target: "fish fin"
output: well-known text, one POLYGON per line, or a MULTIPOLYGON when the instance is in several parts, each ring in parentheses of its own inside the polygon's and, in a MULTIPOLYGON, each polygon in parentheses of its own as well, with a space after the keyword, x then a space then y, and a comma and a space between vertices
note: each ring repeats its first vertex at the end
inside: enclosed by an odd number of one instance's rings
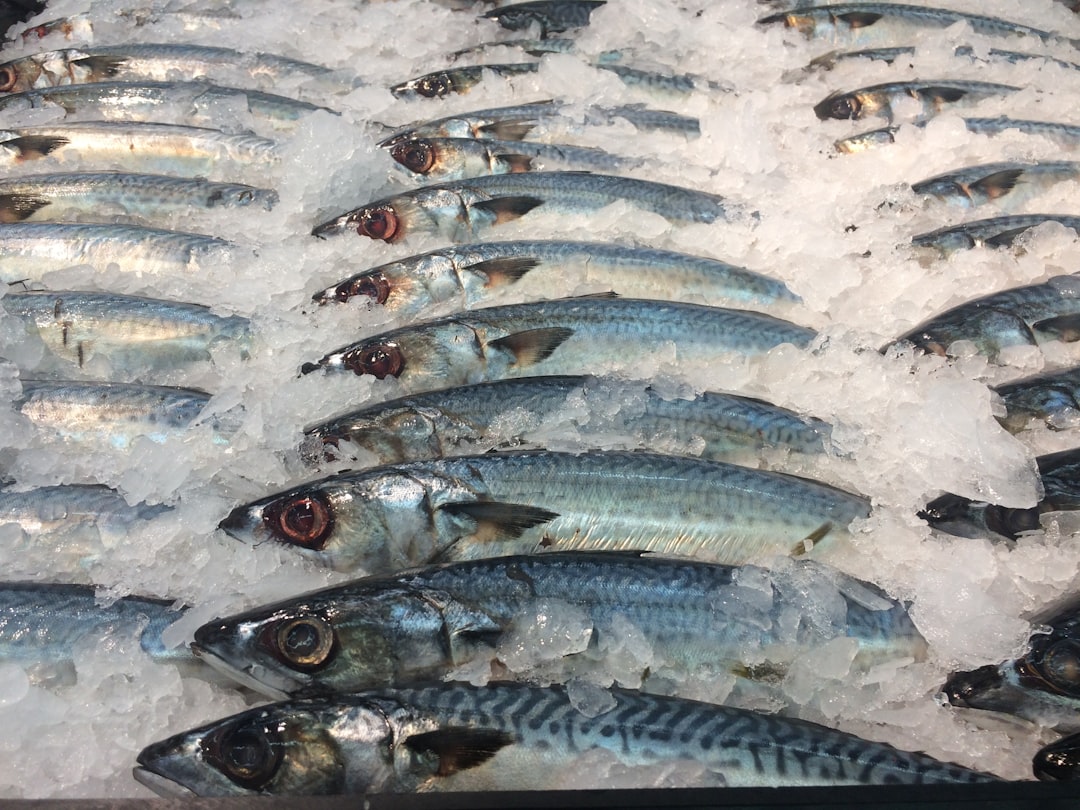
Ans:
POLYGON ((510 196, 476 202, 472 207, 495 215, 495 224, 503 224, 523 216, 533 209, 542 205, 544 201, 536 197, 524 196, 510 196))
POLYGON ((944 102, 949 103, 958 101, 967 95, 969 91, 959 88, 954 88, 930 86, 919 90, 918 95, 934 100, 936 102, 944 102))
POLYGON ((527 257, 515 257, 489 260, 470 265, 467 270, 487 276, 485 287, 491 288, 518 282, 531 270, 537 267, 542 263, 539 259, 527 257))
POLYGON ((813 548, 815 544, 827 536, 834 526, 831 522, 825 522, 809 534, 802 540, 797 543, 791 552, 792 556, 800 556, 810 552, 813 548))
POLYGON ((536 127, 537 121, 529 119, 503 121, 481 126, 476 128, 477 133, 488 139, 510 141, 522 141, 536 127))
POLYGON ((441 510, 455 516, 465 517, 477 523, 475 534, 477 540, 494 541, 518 538, 526 530, 551 521, 560 516, 558 513, 538 507, 510 503, 487 501, 444 504, 441 510))
POLYGON ((1075 342, 1080 340, 1080 315, 1070 314, 1042 320, 1032 324, 1032 330, 1042 335, 1065 342, 1075 342))
POLYGON ((730 669, 731 673, 737 677, 756 682, 763 683, 779 684, 787 676, 787 667, 767 661, 760 664, 753 665, 739 664, 733 665, 730 669))
POLYGON ((50 200, 32 195, 19 193, 12 193, 8 194, 0 194, 0 223, 15 223, 27 219, 39 210, 51 204, 50 200))
POLYGON ((520 154, 496 154, 496 159, 506 164, 509 168, 511 173, 523 173, 533 171, 533 158, 529 156, 520 154))
POLYGON ((539 363, 546 359, 563 343, 574 334, 574 330, 563 327, 549 327, 518 332, 496 339, 489 344, 490 348, 507 350, 514 355, 516 366, 527 366, 539 363))
POLYGON ((841 20, 854 29, 868 27, 879 21, 884 16, 878 13, 858 11, 837 15, 837 19, 841 20))
POLYGON ((410 736, 405 739, 404 745, 418 754, 434 754, 438 759, 438 767, 436 772, 438 776, 449 776, 460 771, 479 766, 490 759, 501 749, 516 742, 516 738, 507 732, 494 729, 462 728, 449 727, 410 736))
POLYGON ((128 57, 112 55, 94 55, 72 60, 72 64, 89 69, 95 79, 100 80, 114 78, 129 61, 128 57))
POLYGON ((1009 169, 988 175, 968 185, 968 190, 976 190, 982 193, 989 199, 997 199, 1004 196, 1014 189, 1019 179, 1024 173, 1025 169, 1009 169))
POLYGON ((598 291, 600 292, 581 294, 583 295, 574 296, 575 299, 614 299, 622 297, 617 292, 613 291, 598 291))
POLYGON ((994 248, 1011 246, 1017 238, 1031 227, 1026 225, 1021 227, 1009 229, 983 240, 983 245, 994 248))
POLYGON ((0 145, 18 152, 16 159, 21 160, 37 159, 45 156, 70 142, 68 138, 61 136, 35 135, 19 137, 4 141, 0 145))

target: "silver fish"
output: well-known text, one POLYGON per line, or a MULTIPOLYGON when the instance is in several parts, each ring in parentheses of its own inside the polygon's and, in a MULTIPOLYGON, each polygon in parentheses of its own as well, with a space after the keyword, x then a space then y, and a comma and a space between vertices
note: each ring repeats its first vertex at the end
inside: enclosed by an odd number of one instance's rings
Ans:
POLYGON ((1080 178, 1080 163, 1069 161, 1048 161, 1036 163, 1011 162, 991 163, 967 167, 938 175, 912 184, 913 193, 924 196, 932 196, 946 202, 973 207, 989 203, 1014 203, 1035 195, 1057 183, 1080 178))
POLYGON ((774 554, 795 555, 845 541, 852 521, 869 516, 869 502, 860 496, 806 479, 717 462, 648 453, 594 452, 579 455, 541 451, 520 451, 414 462, 333 476, 236 508, 219 526, 245 543, 272 540, 288 544, 304 555, 334 569, 382 573, 430 562, 552 550, 642 550, 737 565, 774 554))
POLYGON ((72 172, 28 175, 0 179, 0 224, 27 221, 55 221, 90 215, 114 218, 119 215, 147 218, 187 211, 193 208, 250 207, 268 210, 279 200, 276 192, 243 184, 211 182, 203 179, 115 172, 72 172))
POLYGON ((1014 288, 972 300, 932 317, 896 340, 906 342, 927 353, 947 355, 951 345, 960 340, 973 342, 980 352, 996 362, 1003 349, 1010 346, 1036 345, 1053 340, 1074 341, 1080 338, 1080 275, 1056 276, 1045 283, 1014 288))
POLYGON ((339 348, 314 363, 305 363, 300 373, 310 373, 323 368, 335 373, 371 374, 380 380, 393 375, 413 391, 419 386, 452 385, 530 375, 557 373, 592 373, 599 367, 632 357, 641 358, 660 348, 669 353, 673 343, 680 362, 710 360, 737 355, 754 356, 786 342, 805 348, 816 335, 812 330, 757 312, 660 301, 590 296, 470 310, 437 320, 401 328, 339 348))
POLYGON ((153 121, 162 123, 213 126, 218 122, 214 105, 234 103, 243 104, 254 118, 284 126, 318 110, 338 114, 328 108, 286 97, 255 90, 227 87, 198 82, 101 82, 51 87, 22 92, 0 97, 0 111, 11 113, 40 108, 62 108, 69 117, 125 121, 153 121))
POLYGON ((414 395, 353 411, 305 429, 304 456, 312 463, 319 463, 326 455, 347 453, 341 447, 346 441, 371 454, 382 464, 480 452, 492 447, 519 445, 532 430, 553 419, 570 420, 575 431, 595 441, 594 434, 628 436, 644 450, 662 442, 669 453, 673 443, 683 454, 728 461, 734 455, 768 446, 784 446, 797 453, 816 454, 827 451, 831 428, 820 420, 804 417, 761 400, 708 391, 692 398, 665 397, 641 385, 577 376, 544 376, 477 384, 414 395), (626 405, 614 418, 607 417, 605 405, 616 400, 626 405), (514 426, 506 418, 509 413, 522 413, 524 423, 514 426))
POLYGON ((180 76, 186 79, 228 80, 242 76, 277 81, 288 77, 301 78, 319 77, 330 72, 327 68, 278 55, 242 52, 227 48, 185 44, 130 43, 121 45, 88 47, 42 52, 0 64, 0 92, 22 92, 38 88, 109 81, 168 81, 180 76))
POLYGON ((1021 214, 1001 216, 973 221, 913 236, 911 242, 916 248, 930 248, 944 255, 954 251, 984 246, 993 248, 1011 246, 1016 239, 1028 230, 1049 222, 1057 223, 1080 234, 1080 216, 1045 214, 1021 214))
POLYGON ((391 86, 390 91, 395 97, 408 99, 421 98, 439 98, 453 94, 466 94, 482 81, 487 73, 505 77, 517 76, 536 72, 539 68, 539 62, 524 62, 522 63, 498 63, 451 68, 424 74, 391 86))
POLYGON ((807 722, 676 698, 597 688, 600 710, 580 709, 565 688, 500 684, 479 688, 461 684, 377 692, 277 704, 255 709, 152 744, 140 753, 134 778, 163 795, 317 795, 482 790, 540 790, 606 787, 609 767, 616 767, 630 786, 651 787, 661 778, 667 786, 758 787, 859 784, 994 782, 998 778, 807 722))
POLYGON ((598 284, 619 294, 679 300, 698 295, 710 303, 731 302, 768 306, 801 300, 779 280, 716 260, 650 248, 588 242, 522 241, 476 243, 446 248, 380 265, 343 280, 313 296, 318 303, 345 302, 358 296, 398 314, 416 315, 441 304, 453 302, 466 309, 485 302, 511 285, 515 291, 536 299, 549 293, 569 272, 578 282, 598 284))
POLYGON ((11 282, 40 278, 43 274, 66 267, 88 265, 103 270, 113 265, 126 272, 154 274, 189 274, 208 264, 235 255, 238 248, 233 243, 210 236, 129 225, 105 224, 77 224, 46 222, 24 222, 12 224, 0 224, 0 257, 4 263, 0 279, 11 282))
POLYGON ((101 643, 111 639, 113 644, 121 645, 128 640, 136 642, 143 652, 156 662, 194 663, 191 654, 183 645, 173 649, 167 648, 162 641, 162 632, 183 615, 183 611, 175 609, 173 601, 133 597, 122 598, 105 607, 99 603, 92 587, 77 585, 55 585, 36 583, 0 583, 0 661, 16 663, 34 670, 37 665, 70 664, 76 645, 93 639, 101 643))
MULTIPOLYGON (((810 70, 818 69, 831 70, 838 63, 854 59, 866 59, 891 63, 903 56, 913 55, 917 49, 913 46, 875 48, 851 51, 833 51, 811 60, 805 69, 810 70)), ((1080 64, 1055 58, 1047 54, 1032 53, 990 48, 985 55, 976 51, 970 46, 957 46, 954 50, 954 55, 981 62, 988 61, 1019 63, 1038 60, 1069 70, 1080 70, 1080 64)))
POLYGON ((534 25, 539 27, 539 37, 545 38, 554 33, 559 33, 588 25, 592 11, 605 4, 607 0, 532 0, 499 7, 484 13, 482 17, 495 20, 504 28, 515 31, 526 29, 534 25))
POLYGON ((798 8, 770 15, 758 20, 759 24, 783 23, 786 27, 795 29, 810 38, 849 45, 874 45, 880 40, 894 39, 899 36, 911 36, 921 30, 946 28, 960 22, 968 24, 976 33, 991 36, 1033 36, 1045 41, 1057 41, 1072 42, 1047 31, 989 16, 967 13, 949 9, 880 2, 852 2, 798 8))
MULTIPOLYGON (((63 441, 84 445, 104 445, 124 449, 142 436, 159 443, 181 435, 197 422, 210 399, 210 394, 198 390, 166 386, 152 386, 124 383, 107 383, 79 381, 22 380, 22 393, 14 402, 15 408, 41 429, 63 441)), ((210 419, 218 440, 225 441, 229 430, 223 419, 210 419)))
MULTIPOLYGON (((1017 119, 1001 116, 994 118, 963 118, 966 128, 973 133, 992 137, 1010 130, 1017 130, 1026 134, 1045 137, 1067 148, 1073 149, 1080 146, 1080 126, 1056 122, 1017 119)), ((848 153, 859 152, 895 143, 896 127, 886 127, 839 140, 835 144, 838 151, 848 153)), ((925 122, 914 122, 913 126, 922 126, 925 122)))
POLYGON ((213 129, 146 122, 102 121, 85 121, 28 127, 0 132, 0 165, 13 166, 47 157, 55 164, 75 160, 75 155, 84 160, 93 161, 95 165, 132 171, 172 172, 177 171, 210 176, 225 169, 254 165, 269 165, 278 160, 274 141, 249 134, 230 134, 213 129))
POLYGON ((1027 651, 1017 659, 950 675, 942 690, 950 703, 954 706, 1013 714, 1064 733, 1080 732, 1080 609, 1075 599, 1062 606, 1058 606, 1033 619, 1033 625, 1044 627, 1029 638, 1027 651))
POLYGON ((618 156, 597 148, 521 141, 501 141, 466 138, 429 138, 399 142, 389 149, 396 163, 411 179, 418 181, 439 181, 458 180, 487 175, 542 170, 562 170, 571 169, 613 171, 639 165, 642 161, 618 156))
POLYGON ((1010 432, 1016 433, 1024 429, 1034 420, 1042 420, 1052 431, 1080 426, 1080 366, 1039 374, 993 388, 1004 402, 1007 412, 1005 417, 999 417, 998 421, 1010 432))
POLYGON ((874 85, 847 92, 832 93, 813 107, 818 119, 857 120, 871 116, 880 116, 892 121, 896 113, 896 107, 911 99, 918 101, 920 107, 919 118, 924 119, 938 113, 947 106, 975 104, 985 99, 1020 91, 1019 87, 990 82, 945 80, 925 81, 917 80, 874 85))
MULTIPOLYGON (((588 640, 588 654, 579 647, 523 661, 501 679, 530 679, 535 669, 557 673, 561 682, 590 672, 629 671, 636 665, 604 662, 612 649, 619 656, 628 621, 650 646, 649 661, 641 662, 643 687, 650 691, 667 676, 710 680, 731 671, 739 678, 780 680, 797 656, 839 637, 859 643, 853 666, 859 671, 884 661, 924 660, 927 646, 902 606, 875 588, 808 560, 774 572, 753 566, 736 567, 615 552, 555 552, 432 566, 387 577, 361 579, 211 622, 196 630, 192 651, 211 666, 277 699, 338 693, 454 679, 457 668, 511 660, 511 646, 549 619, 555 605, 566 607, 566 632, 588 640), (802 617, 798 624, 785 621, 790 614, 802 617)), ((693 683, 680 685, 680 696, 692 697, 693 683)))
POLYGON ((315 227, 312 234, 324 237, 352 231, 364 236, 389 242, 400 241, 410 232, 442 234, 457 240, 520 217, 537 208, 558 213, 586 214, 621 200, 660 215, 675 223, 703 222, 708 223, 737 217, 740 208, 718 195, 677 186, 630 178, 584 172, 530 172, 516 174, 488 176, 427 186, 373 202, 335 217, 315 227))
POLYGON ((199 362, 207 362, 217 347, 230 347, 239 357, 246 357, 250 341, 248 320, 242 317, 214 315, 207 307, 180 302, 97 292, 67 291, 35 291, 6 294, 0 301, 0 306, 9 316, 21 320, 28 334, 40 340, 47 352, 39 370, 54 373, 53 369, 72 370, 96 361, 96 377, 104 380, 141 381, 144 377, 199 362))

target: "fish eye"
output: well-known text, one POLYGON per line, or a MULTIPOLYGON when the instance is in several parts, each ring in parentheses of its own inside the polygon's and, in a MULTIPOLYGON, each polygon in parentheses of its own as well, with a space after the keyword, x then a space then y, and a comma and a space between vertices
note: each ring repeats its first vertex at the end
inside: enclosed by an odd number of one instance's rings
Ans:
POLYGON ((414 172, 424 174, 431 170, 435 162, 435 149, 430 142, 422 140, 413 140, 396 145, 391 151, 392 157, 399 163, 414 172))
POLYGON ((442 97, 454 91, 453 83, 449 76, 443 72, 432 76, 425 77, 416 83, 416 91, 422 96, 428 98, 442 97))
POLYGON ((858 117, 861 106, 857 98, 850 96, 842 96, 835 99, 830 103, 829 110, 830 117, 837 119, 854 119, 858 117))
POLYGON ((357 227, 357 231, 360 235, 389 242, 393 240, 398 230, 398 219, 393 209, 387 206, 365 209, 360 215, 357 227))
POLYGON ((1064 691, 1075 693, 1080 691, 1080 645, 1070 640, 1062 640, 1053 644, 1042 655, 1040 668, 1045 678, 1054 686, 1064 691))
POLYGON ((384 379, 388 376, 398 377, 405 367, 405 359, 398 345, 391 342, 386 342, 373 345, 367 345, 347 354, 343 359, 343 365, 359 376, 370 374, 378 379, 384 379))
POLYGON ((385 304, 389 296, 390 290, 389 281, 380 273, 365 275, 339 285, 335 290, 335 297, 340 302, 346 302, 354 296, 366 296, 379 304, 385 304))
POLYGON ((0 66, 0 92, 7 92, 13 90, 17 82, 17 74, 13 67, 8 65, 0 66))
POLYGON ((275 649, 287 663, 301 669, 315 669, 329 660, 334 645, 335 637, 332 629, 323 619, 313 616, 305 616, 287 621, 279 625, 274 635, 275 649))
POLYGON ((275 775, 282 761, 282 747, 276 731, 253 724, 229 727, 205 740, 202 745, 205 758, 233 782, 241 787, 251 790, 259 790, 275 775))
POLYGON ((321 550, 332 531, 334 523, 331 508, 322 495, 314 494, 294 497, 268 507, 264 514, 264 522, 271 533, 284 541, 309 549, 317 551, 321 550))

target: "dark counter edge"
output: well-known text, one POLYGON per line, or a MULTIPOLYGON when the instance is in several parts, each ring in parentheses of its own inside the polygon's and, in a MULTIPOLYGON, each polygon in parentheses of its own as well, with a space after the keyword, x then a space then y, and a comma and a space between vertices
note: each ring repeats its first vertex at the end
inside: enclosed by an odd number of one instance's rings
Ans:
POLYGON ((745 808, 751 810, 766 808, 798 808, 802 810, 823 810, 864 807, 876 810, 915 810, 919 808, 967 807, 976 810, 1078 810, 1080 806, 1080 784, 1015 782, 979 785, 865 786, 837 788, 669 789, 509 792, 292 798, 254 797, 207 799, 37 800, 0 800, 0 807, 22 810, 135 810, 244 810, 251 807, 266 810, 432 810, 539 810, 546 807, 561 810, 640 810, 644 808, 662 808, 666 810, 693 810, 697 808, 745 808))

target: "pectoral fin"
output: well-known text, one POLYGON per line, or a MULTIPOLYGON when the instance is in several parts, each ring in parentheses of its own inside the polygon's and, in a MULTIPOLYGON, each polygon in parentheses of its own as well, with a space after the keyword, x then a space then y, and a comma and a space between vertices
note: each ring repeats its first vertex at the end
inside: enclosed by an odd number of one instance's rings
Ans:
POLYGON ((114 78, 129 61, 127 57, 110 55, 94 55, 72 60, 72 64, 89 70, 95 80, 99 81, 114 78))
POLYGON ((441 510, 455 516, 466 517, 476 523, 475 539, 482 541, 495 541, 516 539, 526 530, 551 521, 560 514, 541 508, 518 504, 487 501, 446 504, 440 507, 441 510))
POLYGON ((495 218, 495 224, 504 224, 523 216, 535 208, 543 204, 543 200, 535 197, 525 196, 511 196, 482 201, 472 204, 473 208, 492 214, 495 218))
POLYGON ((6 148, 17 152, 16 161, 28 160, 41 158, 70 142, 68 138, 60 136, 32 135, 19 137, 4 141, 0 145, 6 148))
POLYGON ((483 275, 487 278, 485 286, 491 288, 516 283, 530 271, 542 264, 539 259, 527 257, 516 257, 512 258, 502 258, 479 262, 468 266, 468 271, 483 275))
POLYGON ((1024 173, 1024 169, 1005 170, 988 175, 970 184, 967 188, 969 196, 974 197, 975 191, 989 199, 997 199, 1004 196, 1014 189, 1019 179, 1024 173))
POLYGON ((508 351, 514 355, 516 366, 530 366, 541 362, 546 359, 563 343, 574 334, 574 330, 562 327, 550 327, 519 332, 494 340, 489 344, 490 348, 508 351))
POLYGON ((466 769, 477 767, 490 759, 501 749, 516 742, 516 738, 507 732, 491 729, 455 728, 451 727, 409 736, 404 741, 405 746, 418 754, 433 754, 438 760, 436 775, 445 777, 466 769))
POLYGON ((525 173, 533 170, 533 158, 526 155, 512 153, 495 155, 497 160, 507 165, 509 169, 509 173, 525 173))
POLYGON ((28 218, 41 209, 51 204, 51 200, 27 194, 13 193, 9 194, 0 194, 0 223, 13 223, 20 222, 28 218))
POLYGON ((1039 321, 1032 325, 1032 330, 1045 338, 1060 340, 1064 342, 1075 342, 1080 340, 1080 314, 1069 314, 1039 321))
POLYGON ((792 551, 792 556, 800 556, 810 552, 816 543, 826 537, 833 527, 832 522, 825 522, 796 544, 792 551))
POLYGON ((969 91, 959 88, 937 87, 932 86, 924 88, 919 91, 919 95, 937 102, 946 103, 950 103, 958 101, 967 95, 969 91))
POLYGON ((868 27, 879 21, 883 15, 878 13, 866 12, 851 12, 839 15, 838 14, 837 19, 845 23, 853 29, 868 27))

